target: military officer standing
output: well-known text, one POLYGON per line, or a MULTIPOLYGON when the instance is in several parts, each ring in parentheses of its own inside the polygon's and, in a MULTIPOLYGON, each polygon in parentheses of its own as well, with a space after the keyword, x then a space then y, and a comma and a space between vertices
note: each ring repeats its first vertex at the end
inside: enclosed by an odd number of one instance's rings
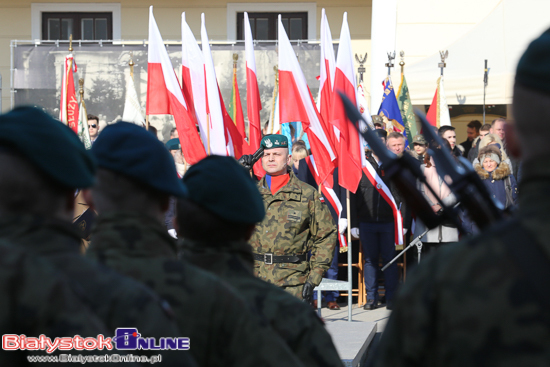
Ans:
POLYGON ((313 289, 321 282, 323 275, 331 264, 337 239, 336 227, 327 206, 321 201, 321 196, 314 188, 298 179, 289 167, 291 158, 289 154, 287 137, 273 133, 264 137, 261 142, 264 152, 261 162, 266 174, 259 182, 259 190, 265 206, 266 216, 256 227, 250 242, 253 248, 255 261, 254 272, 260 278, 283 288, 290 293, 309 302, 313 294, 313 289))

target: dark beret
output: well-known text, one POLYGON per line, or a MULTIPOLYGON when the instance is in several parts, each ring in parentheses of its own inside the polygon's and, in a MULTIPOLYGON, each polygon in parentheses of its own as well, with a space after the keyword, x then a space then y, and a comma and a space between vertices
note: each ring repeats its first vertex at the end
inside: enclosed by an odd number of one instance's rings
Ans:
POLYGON ((265 137, 261 140, 261 146, 265 148, 263 149, 266 150, 276 148, 288 148, 288 139, 286 136, 278 134, 270 134, 270 135, 263 136, 265 137))
POLYGON ((93 185, 96 168, 94 159, 81 142, 76 134, 67 126, 52 117, 40 109, 33 107, 18 107, 0 116, 0 147, 15 151, 23 156, 30 162, 54 181, 67 188, 85 188, 93 185))
POLYGON ((180 138, 175 138, 168 140, 166 144, 165 145, 168 150, 177 150, 181 149, 181 145, 179 139, 180 138))
POLYGON ((526 87, 541 91, 546 93, 550 93, 550 29, 549 29, 536 39, 532 41, 520 59, 517 67, 515 80, 518 83, 526 87))
POLYGON ((121 121, 105 127, 92 146, 92 153, 95 157, 99 167, 116 172, 134 179, 160 192, 178 197, 184 196, 187 190, 178 178, 173 158, 162 143, 152 134, 142 127, 128 122, 121 121))
POLYGON ((188 190, 187 199, 230 222, 250 224, 262 221, 265 215, 264 204, 255 182, 250 176, 249 171, 243 168, 234 158, 210 155, 188 169, 183 178, 183 182, 188 190))

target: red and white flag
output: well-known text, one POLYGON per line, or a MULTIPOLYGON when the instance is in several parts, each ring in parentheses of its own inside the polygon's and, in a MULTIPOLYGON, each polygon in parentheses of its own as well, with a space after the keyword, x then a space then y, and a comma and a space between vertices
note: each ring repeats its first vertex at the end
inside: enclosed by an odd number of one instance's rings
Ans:
MULTIPOLYGON (((246 154, 253 154, 259 149, 262 136, 262 132, 260 116, 260 111, 262 107, 257 79, 253 40, 247 11, 244 13, 245 47, 247 85, 247 111, 249 123, 249 143, 246 154)), ((253 167, 254 173, 258 178, 263 177, 265 173, 259 160, 253 167)))
POLYGON ((437 80, 437 86, 432 103, 429 108, 426 117, 430 124, 439 128, 446 125, 451 125, 449 109, 446 98, 444 90, 444 86, 443 75, 437 80))
POLYGON ((337 161, 335 151, 324 129, 322 119, 317 109, 310 91, 293 49, 284 28, 279 14, 278 25, 279 57, 279 106, 280 122, 283 123, 301 121, 308 138, 313 155, 314 155, 321 181, 324 182, 333 171, 336 166, 337 161))
POLYGON ((189 111, 191 116, 198 125, 200 130, 200 134, 205 150, 208 149, 207 144, 206 99, 203 55, 190 28, 186 22, 185 15, 183 11, 181 24, 182 32, 182 89, 185 99, 189 105, 189 111))
POLYGON ((209 134, 208 138, 210 146, 210 150, 209 154, 225 156, 234 154, 228 154, 228 149, 232 148, 226 140, 225 136, 224 119, 221 105, 224 101, 220 99, 220 95, 218 89, 218 84, 215 72, 212 56, 205 24, 204 12, 201 16, 201 40, 204 62, 206 93, 207 130, 209 128, 209 134))
POLYGON ((334 91, 335 95, 332 106, 331 121, 340 131, 339 170, 339 184, 355 194, 362 176, 362 169, 365 159, 362 138, 359 134, 356 128, 347 117, 341 98, 335 93, 342 92, 352 101, 357 102, 356 91, 356 80, 355 76, 351 44, 351 40, 347 18, 347 13, 344 13, 340 37, 340 42, 336 64, 334 91))
POLYGON ((206 156, 205 150, 201 142, 194 122, 190 114, 179 83, 173 68, 157 25, 153 15, 153 8, 151 5, 149 17, 148 73, 147 92, 147 115, 158 114, 171 114, 174 118, 184 157, 189 164, 194 164, 206 156))
MULTIPOLYGON (((314 158, 311 154, 310 156, 306 157, 305 159, 310 171, 312 174, 316 182, 321 188, 321 193, 323 196, 330 204, 337 214, 340 220, 343 208, 343 207, 339 198, 335 191, 331 188, 327 187, 325 183, 320 183, 317 169, 314 158)), ((347 241, 345 235, 342 233, 338 232, 338 236, 340 249, 340 252, 343 252, 347 250, 347 241)))
POLYGON ((331 33, 327 18, 323 7, 321 22, 321 37, 320 50, 321 57, 320 62, 319 93, 317 102, 317 106, 320 113, 325 124, 325 130, 337 151, 339 147, 340 134, 339 129, 330 123, 330 112, 332 108, 333 98, 340 98, 333 93, 335 73, 335 59, 331 33))
POLYGON ((77 72, 77 67, 71 52, 70 54, 65 57, 61 89, 60 108, 60 114, 59 119, 68 126, 76 133, 78 133, 79 106, 75 90, 73 72, 77 72))

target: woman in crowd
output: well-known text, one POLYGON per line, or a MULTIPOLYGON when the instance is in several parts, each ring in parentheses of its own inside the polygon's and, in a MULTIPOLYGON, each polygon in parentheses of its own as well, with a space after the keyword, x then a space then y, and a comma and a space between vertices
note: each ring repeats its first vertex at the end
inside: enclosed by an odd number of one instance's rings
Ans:
MULTIPOLYGON (((456 199, 447 185, 438 175, 437 168, 433 159, 426 153, 424 157, 424 162, 421 167, 426 178, 426 182, 433 190, 442 203, 447 206, 455 205, 456 199)), ((458 241, 458 230, 454 224, 450 222, 444 222, 443 224, 429 231, 422 237, 423 249, 422 253, 428 252, 444 244, 452 243, 458 241)), ((432 210, 437 213, 440 212, 441 208, 436 197, 432 193, 423 183, 419 187, 426 199, 432 206, 432 210)), ((427 229, 424 224, 417 220, 414 236, 417 237, 427 229)))
POLYGON ((474 163, 474 167, 476 171, 481 178, 488 189, 492 197, 502 204, 504 208, 508 208, 516 203, 518 191, 516 181, 511 171, 510 164, 503 160, 504 153, 499 148, 497 144, 490 144, 480 149, 478 157, 478 163, 474 163))

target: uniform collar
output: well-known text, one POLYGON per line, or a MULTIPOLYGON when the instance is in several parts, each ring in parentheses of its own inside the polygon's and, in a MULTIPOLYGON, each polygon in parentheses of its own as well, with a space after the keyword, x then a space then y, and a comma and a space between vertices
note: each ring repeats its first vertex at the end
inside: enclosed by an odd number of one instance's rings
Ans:
POLYGON ((301 195, 302 191, 300 185, 300 181, 290 169, 289 174, 290 179, 287 184, 280 189, 275 195, 273 195, 267 185, 265 176, 260 180, 259 185, 259 189, 262 196, 277 196, 283 193, 292 193, 301 195))

